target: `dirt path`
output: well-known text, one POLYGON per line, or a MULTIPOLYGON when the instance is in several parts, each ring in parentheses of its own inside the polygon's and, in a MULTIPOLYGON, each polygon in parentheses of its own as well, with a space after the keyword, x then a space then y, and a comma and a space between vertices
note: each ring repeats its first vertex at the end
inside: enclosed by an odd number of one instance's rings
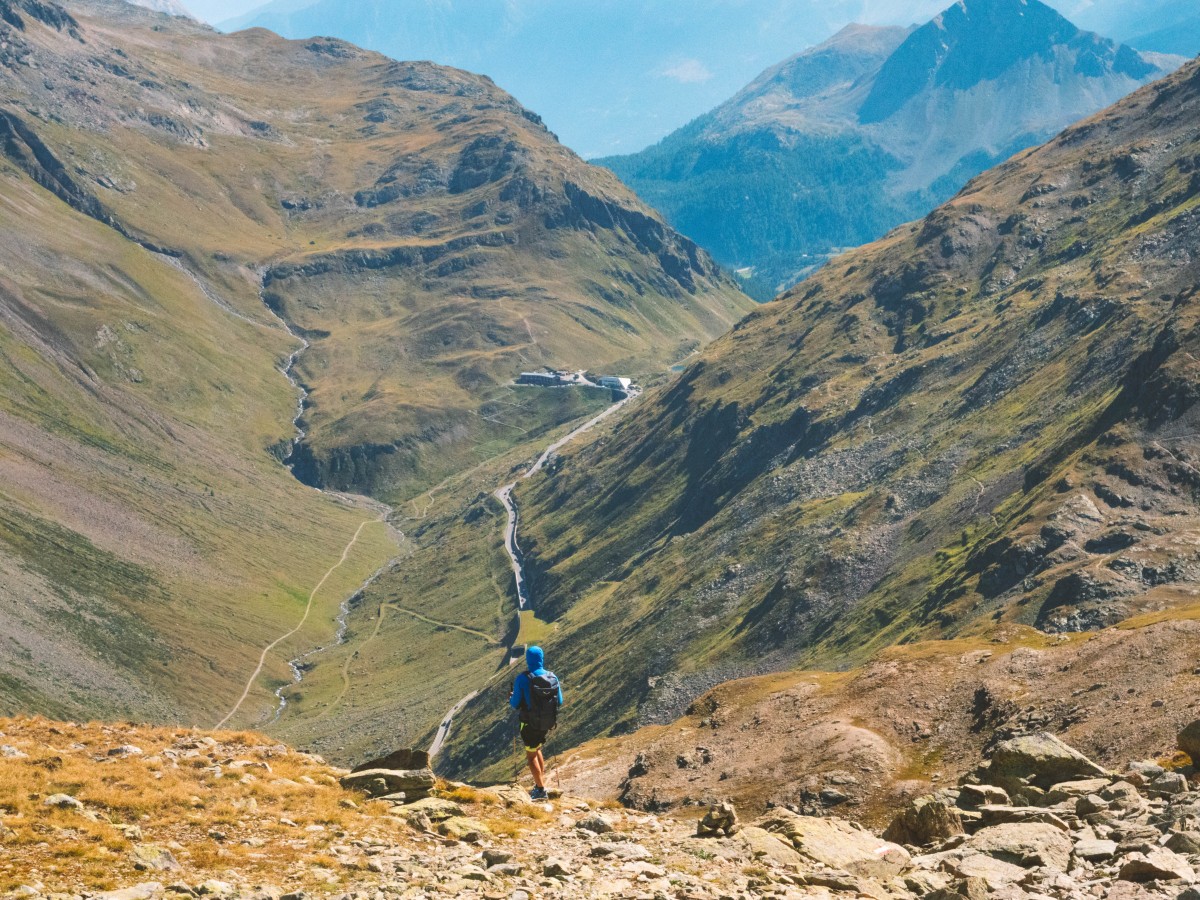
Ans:
POLYGON ((310 614, 315 596, 333 573, 345 563, 366 526, 377 520, 368 520, 361 523, 344 549, 338 562, 328 570, 309 594, 304 613, 300 621, 294 628, 277 638, 265 647, 260 655, 257 666, 247 682, 240 698, 231 710, 214 726, 213 731, 223 727, 238 711, 247 698, 263 668, 268 654, 281 643, 298 633, 305 624, 310 614))

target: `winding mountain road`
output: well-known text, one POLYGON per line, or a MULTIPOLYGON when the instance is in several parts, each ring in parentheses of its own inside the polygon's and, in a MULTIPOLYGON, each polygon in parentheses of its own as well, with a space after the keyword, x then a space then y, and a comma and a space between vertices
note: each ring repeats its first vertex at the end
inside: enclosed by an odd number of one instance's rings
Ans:
POLYGON ((524 610, 530 601, 518 539, 519 516, 512 494, 520 480, 528 479, 543 469, 553 454, 573 440, 586 433, 617 412, 641 392, 630 392, 622 399, 557 441, 548 446, 532 466, 519 479, 496 490, 493 494, 507 510, 507 522, 504 534, 505 547, 510 559, 515 579, 520 610, 524 610))
MULTIPOLYGON (((520 481, 532 477, 544 468, 554 453, 575 439, 590 431, 603 421, 616 413, 641 393, 635 390, 630 392, 622 399, 547 447, 534 463, 518 480, 498 488, 493 494, 503 505, 507 513, 504 541, 514 574, 520 611, 532 606, 532 599, 529 593, 518 540, 519 515, 512 493, 520 481)), ((451 707, 441 721, 428 752, 431 760, 439 753, 447 738, 455 716, 488 685, 502 674, 503 669, 489 680, 485 686, 465 696, 451 707)), ((508 648, 508 667, 520 660, 513 657, 512 648, 508 648)))

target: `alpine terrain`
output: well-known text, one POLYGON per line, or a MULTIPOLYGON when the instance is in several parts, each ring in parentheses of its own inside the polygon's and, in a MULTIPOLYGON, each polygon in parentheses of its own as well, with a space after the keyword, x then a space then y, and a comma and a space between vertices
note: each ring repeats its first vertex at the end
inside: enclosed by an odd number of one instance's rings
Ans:
POLYGON ((510 383, 522 369, 550 365, 651 378, 727 327, 752 305, 695 245, 673 231, 606 172, 587 165, 557 143, 536 118, 483 77, 428 64, 398 63, 333 40, 289 42, 261 30, 226 37, 193 21, 110 0, 57 5, 36 0, 1 0, 0 10, 0 433, 0 709, 79 717, 139 717, 186 723, 267 722, 287 705, 271 693, 298 678, 300 657, 339 638, 349 596, 405 548, 382 503, 332 492, 341 489, 403 499, 531 440, 549 442, 560 424, 610 405, 608 391, 514 389, 510 383))
MULTIPOLYGON (((891 779, 964 754, 953 742, 986 738, 989 724, 1079 723, 1088 750, 1106 758, 1157 748, 1195 697, 1197 580, 1196 315, 1200 62, 1191 65, 976 179, 931 215, 836 261, 713 344, 676 382, 648 393, 604 440, 562 455, 546 472, 517 486, 525 564, 540 616, 557 624, 549 657, 576 681, 560 730, 560 746, 670 721, 689 710, 678 769, 702 746, 719 762, 684 775, 726 781, 741 771, 780 799, 812 770, 804 765, 763 770, 760 758, 825 748, 842 734, 871 746, 874 770, 891 779), (737 676, 787 672, 802 665, 825 671, 729 684, 713 701, 698 699, 712 686, 737 676), (802 727, 799 715, 832 718, 825 734, 802 727), (851 677, 829 674, 855 669, 886 649, 880 663, 851 677), (739 721, 706 741, 696 730, 739 721), (1040 691, 1033 673, 1056 659, 1040 691), (1075 650, 1050 656, 1056 641, 1075 650), (1098 631, 1095 644, 1071 636, 1098 631)), ((471 702, 444 753, 449 771, 466 772, 501 758, 498 688, 471 702)), ((651 729, 624 737, 622 778, 645 774, 636 750, 657 734, 651 729)))
POLYGON ((1141 84, 1173 70, 1183 59, 1141 52, 1079 29, 1040 0, 961 0, 922 27, 911 29, 849 26, 825 42, 768 69, 728 101, 640 153, 599 160, 725 264, 741 271, 762 300, 794 283, 838 250, 878 238, 892 227, 928 211, 979 172, 1121 98, 1141 84))

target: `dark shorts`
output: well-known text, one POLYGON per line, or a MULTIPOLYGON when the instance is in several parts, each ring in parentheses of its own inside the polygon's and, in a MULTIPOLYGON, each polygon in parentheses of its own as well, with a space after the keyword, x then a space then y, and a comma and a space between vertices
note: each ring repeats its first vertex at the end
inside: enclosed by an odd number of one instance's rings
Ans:
POLYGON ((547 736, 547 732, 543 730, 539 730, 529 727, 527 723, 520 723, 520 735, 525 747, 528 752, 533 752, 541 748, 545 741, 547 736))

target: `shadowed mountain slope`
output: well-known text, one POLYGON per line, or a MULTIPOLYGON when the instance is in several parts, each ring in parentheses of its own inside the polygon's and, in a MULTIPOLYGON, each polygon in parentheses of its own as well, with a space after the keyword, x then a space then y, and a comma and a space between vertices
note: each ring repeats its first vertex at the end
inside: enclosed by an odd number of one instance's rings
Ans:
MULTIPOLYGON (((1198 603, 1197 374, 1200 184, 1200 64, 1195 63, 980 177, 931 215, 835 261, 809 281, 746 319, 670 385, 656 391, 603 442, 564 457, 550 473, 518 488, 524 519, 523 545, 540 611, 559 622, 549 658, 575 685, 565 742, 676 717, 701 690, 730 677, 805 663, 839 669, 893 643, 982 633, 1008 622, 1064 633, 1107 626, 1138 614, 1198 603)), ((485 697, 466 712, 476 718, 448 752, 461 770, 488 759, 495 736, 485 697)))
POLYGON ((963 0, 917 29, 849 27, 820 45, 769 69, 729 101, 642 153, 601 161, 728 266, 748 269, 771 294, 790 285, 837 248, 861 244, 946 199, 972 176, 1126 95, 1136 87, 1173 69, 1182 59, 1142 53, 1080 29, 1039 0, 963 0))

